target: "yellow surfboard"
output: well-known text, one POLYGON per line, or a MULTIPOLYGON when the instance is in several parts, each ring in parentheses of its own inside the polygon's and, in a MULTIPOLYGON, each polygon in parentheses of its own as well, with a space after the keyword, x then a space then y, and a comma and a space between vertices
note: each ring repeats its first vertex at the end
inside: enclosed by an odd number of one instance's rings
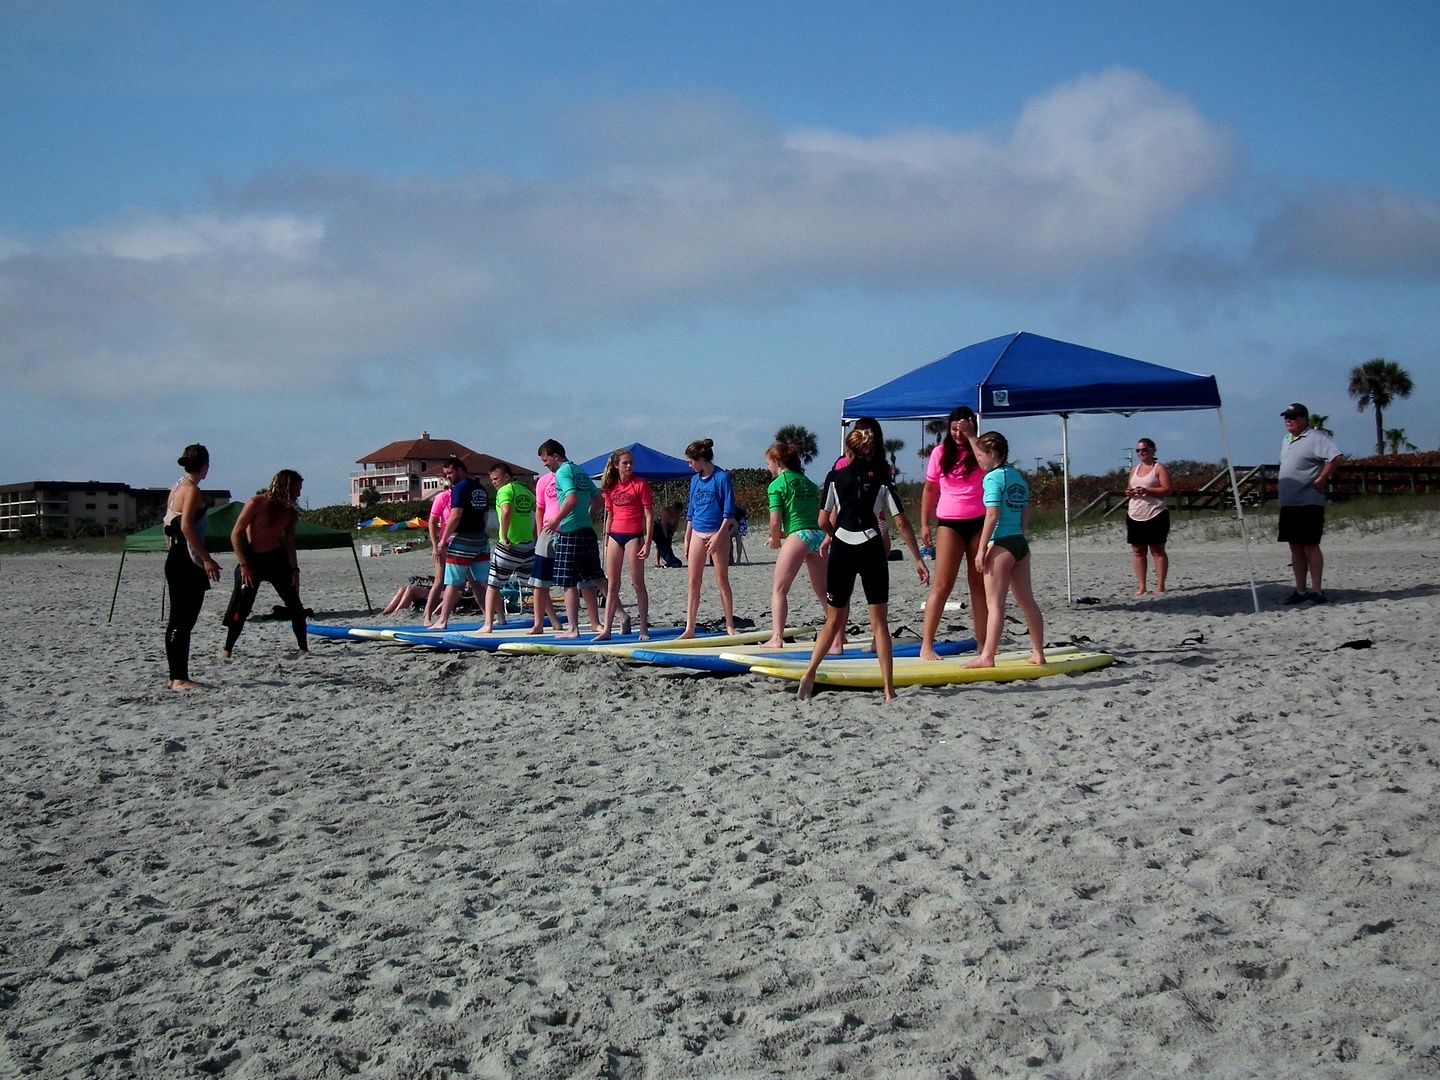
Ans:
MULTIPOLYGON (((897 687, 916 685, 934 686, 969 683, 1014 681, 1080 673, 1099 669, 1114 664, 1115 658, 1109 653, 1054 649, 1046 652, 1047 663, 1039 665, 1028 664, 1029 651, 999 655, 993 668, 971 668, 964 666, 974 658, 962 656, 931 661, 914 658, 897 658, 894 662, 894 683, 897 687)), ((816 684, 865 688, 881 688, 884 684, 878 661, 837 661, 822 663, 816 674, 816 684)), ((793 681, 802 679, 806 665, 785 662, 781 664, 752 664, 750 670, 752 674, 793 681)))

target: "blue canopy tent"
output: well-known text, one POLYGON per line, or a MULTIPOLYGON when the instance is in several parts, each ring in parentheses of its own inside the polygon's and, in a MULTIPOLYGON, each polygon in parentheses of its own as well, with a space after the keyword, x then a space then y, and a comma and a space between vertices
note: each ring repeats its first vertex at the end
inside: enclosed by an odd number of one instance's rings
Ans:
MULTIPOLYGON (((1243 513, 1223 420, 1220 397, 1214 376, 1194 374, 1025 332, 1020 332, 973 344, 843 402, 843 421, 868 416, 881 420, 945 418, 955 406, 968 405, 990 423, 997 417, 1061 416, 1062 425, 1068 599, 1070 573, 1070 534, 1068 417, 1075 413, 1117 413, 1127 415, 1143 411, 1216 410, 1237 515, 1244 536, 1243 513)), ((1260 610, 1252 565, 1250 576, 1255 609, 1260 610)))
MULTIPOLYGON (((688 478, 694 473, 685 459, 670 456, 638 442, 619 448, 630 452, 633 458, 635 475, 652 482, 688 478)), ((604 453, 580 463, 580 468, 589 476, 600 477, 613 451, 604 453)))

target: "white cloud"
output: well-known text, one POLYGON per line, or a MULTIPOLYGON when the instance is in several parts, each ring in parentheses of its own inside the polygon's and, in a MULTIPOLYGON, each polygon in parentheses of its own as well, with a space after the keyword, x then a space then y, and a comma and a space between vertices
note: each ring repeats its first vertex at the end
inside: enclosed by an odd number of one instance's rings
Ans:
POLYGON ((171 220, 150 214, 140 220, 100 228, 73 232, 64 239, 67 247, 84 254, 150 262, 221 255, 261 256, 282 260, 300 259, 310 253, 324 237, 324 226, 317 220, 306 220, 291 214, 252 215, 224 218, 211 214, 192 214, 171 220))
POLYGON ((1028 104, 1008 132, 912 130, 871 137, 811 130, 783 133, 714 103, 671 102, 602 110, 565 175, 535 180, 494 175, 399 181, 327 173, 264 177, 187 214, 145 214, 60 237, 0 266, 0 384, 13 391, 132 396, 158 393, 183 373, 217 389, 343 385, 362 369, 434 357, 470 358, 472 375, 518 340, 561 337, 602 324, 625 324, 686 305, 775 299, 813 288, 898 289, 920 284, 996 291, 1069 280, 1079 269, 1143 264, 1174 220, 1226 184, 1233 162, 1231 139, 1184 100, 1135 72, 1115 70, 1059 87, 1028 104))

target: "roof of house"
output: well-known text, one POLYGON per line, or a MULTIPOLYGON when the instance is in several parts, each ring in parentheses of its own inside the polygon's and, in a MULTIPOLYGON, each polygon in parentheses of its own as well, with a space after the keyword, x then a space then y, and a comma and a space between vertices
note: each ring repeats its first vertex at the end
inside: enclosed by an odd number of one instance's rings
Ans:
POLYGON ((489 454, 480 453, 452 440, 431 438, 428 432, 422 432, 421 438, 395 441, 357 460, 357 464, 368 465, 404 461, 425 461, 427 466, 424 471, 425 475, 437 474, 445 459, 453 455, 464 461, 469 472, 473 475, 485 476, 496 462, 504 462, 517 477, 535 477, 535 471, 489 454))

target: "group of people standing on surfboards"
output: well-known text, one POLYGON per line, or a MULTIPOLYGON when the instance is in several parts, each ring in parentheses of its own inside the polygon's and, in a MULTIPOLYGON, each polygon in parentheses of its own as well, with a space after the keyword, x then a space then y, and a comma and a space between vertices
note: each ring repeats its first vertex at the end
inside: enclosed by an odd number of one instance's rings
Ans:
MULTIPOLYGON (((887 619, 889 543, 888 522, 894 522, 912 553, 920 582, 931 584, 921 656, 933 659, 940 615, 962 563, 967 562, 979 666, 993 666, 1007 592, 1013 590, 1033 639, 1032 662, 1042 663, 1043 624, 1031 592, 1024 527, 1028 511, 1028 485, 1008 461, 1008 445, 998 431, 976 435, 974 413, 957 408, 927 467, 921 538, 931 544, 930 514, 939 515, 934 580, 902 506, 877 420, 859 419, 846 438, 845 451, 819 487, 806 477, 796 447, 778 442, 766 451, 770 524, 767 544, 778 551, 772 588, 773 648, 783 646, 790 588, 803 565, 826 614, 799 697, 812 696, 815 671, 828 653, 839 651, 857 579, 869 609, 874 651, 885 675, 885 700, 894 697, 892 648, 887 619)), ((563 622, 551 604, 550 589, 561 588, 566 608, 560 638, 578 636, 580 604, 584 602, 598 641, 611 637, 617 615, 626 634, 632 620, 620 601, 621 574, 628 573, 635 592, 639 640, 649 639, 648 592, 643 578, 655 520, 653 492, 624 448, 611 455, 598 485, 567 457, 562 443, 548 438, 536 451, 545 470, 533 493, 515 480, 509 467, 498 462, 489 475, 498 527, 493 547, 489 535, 491 495, 455 456, 441 466, 449 486, 432 501, 430 529, 438 566, 425 606, 427 628, 444 629, 465 585, 484 603, 483 633, 503 624, 501 590, 515 578, 535 593, 533 632, 563 622), (604 555, 593 525, 603 514, 604 555), (601 590, 606 596, 603 624, 598 610, 601 590)), ((230 536, 237 562, 223 658, 229 659, 262 581, 270 582, 287 606, 301 655, 308 655, 294 536, 302 478, 292 470, 280 470, 267 491, 246 502, 230 536)), ((173 597, 165 637, 171 689, 197 689, 188 672, 189 639, 207 591, 221 569, 205 548, 205 507, 198 487, 210 469, 208 450, 195 443, 178 460, 186 474, 171 491, 164 528, 170 545, 165 574, 173 597)), ((688 573, 684 639, 697 635, 705 567, 711 565, 727 635, 737 633, 729 568, 738 511, 729 473, 715 464, 712 439, 699 439, 685 448, 692 472, 683 544, 688 573)))

